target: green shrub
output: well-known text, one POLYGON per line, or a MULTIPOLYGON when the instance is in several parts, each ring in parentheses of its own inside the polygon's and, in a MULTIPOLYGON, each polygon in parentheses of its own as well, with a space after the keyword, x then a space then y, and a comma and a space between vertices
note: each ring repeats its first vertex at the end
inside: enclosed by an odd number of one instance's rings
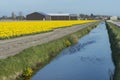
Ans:
POLYGON ((32 76, 33 70, 32 69, 28 67, 29 68, 27 68, 24 70, 22 75, 23 79, 24 80, 30 80, 31 76, 32 76))
POLYGON ((71 46, 71 42, 68 40, 65 41, 65 46, 67 47, 71 46))
POLYGON ((71 34, 70 39, 71 44, 77 44, 79 40, 78 36, 74 35, 72 35, 71 34))

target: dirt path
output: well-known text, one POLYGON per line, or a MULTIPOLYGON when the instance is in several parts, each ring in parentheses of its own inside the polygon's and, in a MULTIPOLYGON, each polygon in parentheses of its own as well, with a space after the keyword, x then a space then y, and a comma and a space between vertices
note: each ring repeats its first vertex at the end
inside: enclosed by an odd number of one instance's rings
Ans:
POLYGON ((81 29, 82 29, 94 23, 86 23, 88 24, 77 25, 73 27, 61 28, 53 30, 55 31, 44 33, 34 35, 26 36, 21 37, 8 40, 0 40, 0 59, 3 58, 5 58, 9 56, 13 56, 13 55, 17 54, 23 50, 30 47, 42 44, 56 39, 60 38, 64 36, 75 32, 80 30, 81 29))

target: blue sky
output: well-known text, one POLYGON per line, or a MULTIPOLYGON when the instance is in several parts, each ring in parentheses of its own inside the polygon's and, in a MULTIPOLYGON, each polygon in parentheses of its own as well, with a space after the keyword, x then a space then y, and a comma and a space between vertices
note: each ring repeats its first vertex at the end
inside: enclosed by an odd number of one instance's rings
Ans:
POLYGON ((17 15, 19 11, 22 11, 25 15, 29 13, 39 11, 37 12, 53 13, 59 12, 68 13, 80 13, 91 14, 91 13, 95 14, 112 15, 116 15, 120 16, 120 9, 119 11, 120 4, 120 0, 0 0, 0 16, 1 16, 5 15, 10 16, 11 12, 15 12, 17 15))

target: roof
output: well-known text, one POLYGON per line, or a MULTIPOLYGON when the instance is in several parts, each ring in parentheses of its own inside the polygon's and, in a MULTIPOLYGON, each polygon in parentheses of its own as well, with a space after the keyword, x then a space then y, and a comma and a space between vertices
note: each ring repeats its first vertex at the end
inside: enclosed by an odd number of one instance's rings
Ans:
POLYGON ((76 14, 70 14, 70 16, 79 16, 76 14))
POLYGON ((47 15, 51 16, 69 16, 71 14, 65 13, 51 13, 47 15))
POLYGON ((35 12, 27 15, 36 14, 41 14, 45 16, 77 16, 77 14, 73 14, 65 13, 48 13, 48 14, 41 12, 35 12))
POLYGON ((34 12, 27 15, 36 14, 41 14, 46 16, 48 14, 46 14, 42 12, 34 12))
POLYGON ((47 14, 42 12, 38 12, 43 15, 49 15, 47 14))

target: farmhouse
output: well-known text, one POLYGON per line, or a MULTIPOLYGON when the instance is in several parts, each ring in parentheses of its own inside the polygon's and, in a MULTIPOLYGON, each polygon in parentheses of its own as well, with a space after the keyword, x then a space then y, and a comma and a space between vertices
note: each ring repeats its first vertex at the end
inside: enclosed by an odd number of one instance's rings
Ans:
POLYGON ((110 20, 118 20, 118 17, 117 16, 114 16, 110 17, 110 20))
POLYGON ((67 14, 59 13, 57 14, 48 14, 48 17, 47 15, 46 20, 77 20, 77 15, 75 14, 67 14))
POLYGON ((48 14, 35 12, 34 13, 28 14, 26 17, 27 20, 77 20, 77 15, 75 14, 66 14, 60 13, 54 14, 56 13, 52 14, 48 14))
POLYGON ((28 14, 26 17, 26 20, 45 20, 45 17, 48 15, 44 13, 33 12, 35 13, 28 14))
POLYGON ((69 20, 69 14, 65 14, 59 13, 61 14, 47 14, 49 15, 45 18, 48 20, 69 20))
POLYGON ((70 14, 70 20, 78 20, 78 15, 76 14, 70 14))

